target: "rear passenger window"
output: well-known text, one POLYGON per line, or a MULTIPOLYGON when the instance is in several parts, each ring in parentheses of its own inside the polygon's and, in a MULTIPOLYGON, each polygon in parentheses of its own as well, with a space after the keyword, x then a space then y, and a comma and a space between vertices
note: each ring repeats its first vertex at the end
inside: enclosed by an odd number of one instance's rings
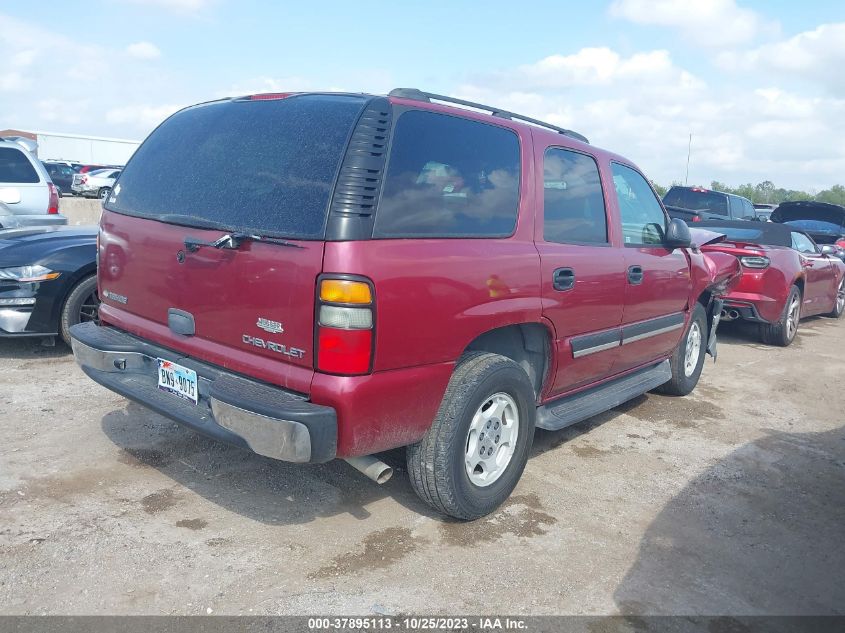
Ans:
POLYGON ((549 242, 566 243, 607 243, 607 227, 606 212, 598 168, 593 158, 577 152, 556 148, 550 148, 544 154, 544 239, 549 242))
POLYGON ((14 148, 6 147, 0 147, 0 182, 7 183, 37 183, 40 181, 39 176, 35 169, 22 151, 14 148))
POLYGON ((385 183, 375 222, 374 235, 378 237, 502 237, 510 235, 514 230, 519 199, 519 179, 520 159, 518 138, 512 131, 496 126, 442 114, 412 110, 401 115, 395 127, 385 183))
POLYGON ((613 179, 619 203, 620 213, 623 226, 623 236, 625 246, 662 245, 664 240, 667 218, 655 194, 644 177, 632 168, 616 163, 611 163, 613 179))

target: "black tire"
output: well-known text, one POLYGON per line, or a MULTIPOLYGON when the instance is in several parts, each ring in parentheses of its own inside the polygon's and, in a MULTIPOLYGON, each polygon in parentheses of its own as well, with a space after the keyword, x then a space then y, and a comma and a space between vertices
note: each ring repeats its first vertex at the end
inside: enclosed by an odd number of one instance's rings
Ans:
POLYGON ((771 345, 786 347, 792 343, 797 333, 799 325, 802 300, 801 292, 797 286, 793 286, 791 289, 786 301, 780 318, 777 322, 769 324, 761 324, 760 329, 760 334, 762 342, 771 345), (790 314, 796 300, 797 302, 797 318, 794 319, 794 326, 790 322, 795 316, 790 314))
MULTIPOLYGON (((453 374, 433 423, 421 441, 407 448, 407 465, 412 486, 421 499, 437 511, 458 519, 473 520, 491 513, 508 498, 520 478, 526 464, 533 440, 536 409, 534 390, 525 371, 513 361, 501 355, 481 352, 473 352, 464 356, 459 362, 453 374), (510 460, 497 478, 487 485, 478 486, 471 480, 466 464, 470 428, 475 414, 493 398, 503 394, 511 399, 518 414, 518 420, 513 420, 517 434, 510 460)), ((485 447, 480 442, 475 445, 485 447)))
POLYGON ((838 287, 837 293, 837 297, 834 304, 834 309, 829 313, 826 316, 837 319, 841 317, 845 311, 845 277, 843 277, 838 287))
POLYGON ((676 396, 684 396, 693 391, 699 380, 703 368, 709 335, 706 312, 704 308, 700 303, 696 302, 688 325, 681 340, 670 358, 670 366, 673 377, 655 390, 660 393, 676 396), (687 365, 687 350, 691 349, 690 364, 687 365), (698 348, 697 355, 694 349, 697 331, 698 348), (694 359, 695 364, 691 365, 694 359))
POLYGON ((92 299, 96 302, 95 306, 99 307, 99 301, 97 293, 97 283, 95 274, 84 278, 75 285, 68 296, 62 308, 60 322, 60 334, 63 340, 70 346, 71 341, 69 330, 72 326, 84 321, 98 321, 97 309, 87 307, 92 305, 92 299))
POLYGON ((105 201, 108 197, 110 193, 111 189, 110 187, 102 187, 98 192, 98 198, 101 200, 105 201))

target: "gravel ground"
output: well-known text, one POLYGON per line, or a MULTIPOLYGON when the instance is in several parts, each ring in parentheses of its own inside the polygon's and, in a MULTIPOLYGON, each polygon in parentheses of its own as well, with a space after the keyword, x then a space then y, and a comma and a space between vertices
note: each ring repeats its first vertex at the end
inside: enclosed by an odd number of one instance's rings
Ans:
POLYGON ((845 431, 842 425, 845 325, 823 318, 804 321, 797 342, 788 350, 759 345, 753 328, 731 324, 722 327, 719 363, 707 363, 700 385, 691 396, 679 399, 649 394, 573 428, 555 433, 537 432, 533 456, 512 499, 495 515, 468 525, 444 520, 419 503, 407 481, 401 450, 384 456, 398 471, 389 483, 378 487, 341 461, 312 467, 279 463, 204 439, 96 385, 79 371, 66 347, 42 348, 37 341, 0 341, 0 614, 319 614, 323 613, 564 614, 844 614, 845 602, 845 431))

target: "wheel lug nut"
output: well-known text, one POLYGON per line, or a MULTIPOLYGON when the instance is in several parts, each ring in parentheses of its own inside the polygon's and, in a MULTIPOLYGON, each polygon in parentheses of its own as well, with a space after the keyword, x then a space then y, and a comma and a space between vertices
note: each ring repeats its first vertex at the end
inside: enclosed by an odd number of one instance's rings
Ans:
POLYGON ((479 437, 479 440, 482 441, 484 440, 484 433, 481 433, 479 437))
POLYGON ((494 426, 495 429, 498 429, 500 425, 498 421, 497 421, 494 426))
POLYGON ((491 447, 488 451, 488 456, 491 456, 493 451, 493 450, 491 447))
POLYGON ((495 438, 495 442, 498 443, 500 439, 500 437, 498 434, 495 438))

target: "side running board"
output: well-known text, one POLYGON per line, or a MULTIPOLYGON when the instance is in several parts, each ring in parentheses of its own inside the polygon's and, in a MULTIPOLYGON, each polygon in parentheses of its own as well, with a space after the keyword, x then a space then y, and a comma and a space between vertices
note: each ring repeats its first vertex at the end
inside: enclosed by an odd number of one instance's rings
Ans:
POLYGON ((587 419, 620 405, 665 383, 671 379, 670 361, 666 360, 658 364, 571 396, 566 396, 541 406, 537 410, 536 427, 547 430, 558 430, 587 419))

